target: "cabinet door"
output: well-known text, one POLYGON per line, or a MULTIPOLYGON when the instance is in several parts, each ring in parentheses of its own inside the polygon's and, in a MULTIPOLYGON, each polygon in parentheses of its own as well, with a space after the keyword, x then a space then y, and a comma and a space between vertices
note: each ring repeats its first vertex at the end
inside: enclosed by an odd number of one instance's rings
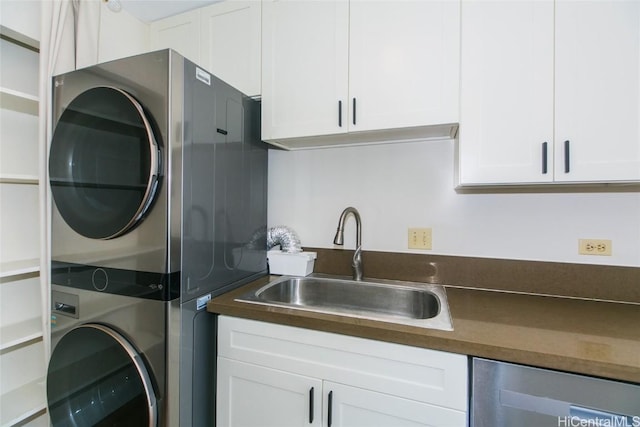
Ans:
POLYGON ((383 426, 406 427, 433 426, 450 427, 466 427, 466 416, 465 412, 454 410, 358 388, 325 381, 323 385, 324 389, 324 412, 327 418, 328 425, 339 427, 360 427, 383 426))
POLYGON ((407 127, 458 122, 459 88, 459 74, 460 6, 458 1, 387 1, 350 1, 349 86, 350 130, 356 131, 407 127), (352 111, 355 98, 356 110, 352 111))
POLYGON ((269 0, 263 3, 262 88, 262 138, 266 140, 293 137, 334 134, 346 132, 347 77, 348 73, 348 3, 344 1, 321 1, 310 2, 269 0), (339 114, 342 109, 342 120, 339 114))
POLYGON ((259 0, 242 0, 221 2, 205 8, 200 9, 201 35, 201 55, 202 65, 222 80, 246 94, 250 96, 260 96, 261 56, 261 4, 259 0))
POLYGON ((554 4, 552 0, 512 1, 484 1, 462 0, 461 106, 459 138, 459 184, 488 184, 550 182, 553 178, 553 48, 554 4), (545 146, 547 152, 545 169, 545 146))
POLYGON ((217 425, 228 427, 274 427, 321 426, 322 390, 322 381, 312 378, 218 357, 217 376, 216 411, 217 425))
POLYGON ((198 9, 153 22, 150 26, 150 44, 152 50, 156 50, 170 48, 175 50, 186 58, 196 63, 200 63, 200 17, 198 9))
POLYGON ((556 181, 619 181, 640 180, 640 1, 584 1, 558 0, 556 6, 556 90, 555 94, 556 120, 556 181), (564 141, 569 141, 569 164, 565 165, 564 141))

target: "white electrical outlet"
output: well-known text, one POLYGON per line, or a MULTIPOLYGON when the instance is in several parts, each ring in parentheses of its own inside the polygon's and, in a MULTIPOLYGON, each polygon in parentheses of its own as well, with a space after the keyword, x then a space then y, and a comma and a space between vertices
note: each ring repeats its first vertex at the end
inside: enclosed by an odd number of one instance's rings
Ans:
POLYGON ((408 228, 408 248, 413 249, 432 250, 432 228, 408 228))

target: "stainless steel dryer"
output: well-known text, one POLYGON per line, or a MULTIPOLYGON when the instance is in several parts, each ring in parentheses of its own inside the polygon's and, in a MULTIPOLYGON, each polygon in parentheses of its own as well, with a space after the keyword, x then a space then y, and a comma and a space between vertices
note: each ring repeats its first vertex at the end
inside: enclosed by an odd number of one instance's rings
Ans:
MULTIPOLYGON (((213 425, 213 405, 215 346, 215 318, 204 311, 207 299, 266 274, 266 188, 267 148, 260 140, 259 104, 169 49, 118 60, 53 77, 53 113, 54 131, 49 154, 49 175, 53 199, 51 239, 52 265, 52 311, 57 321, 52 325, 52 351, 48 387, 51 415, 64 413, 55 425, 91 425, 75 419, 75 413, 97 413, 99 405, 73 397, 77 394, 98 401, 95 393, 119 377, 99 376, 103 350, 110 341, 132 364, 127 369, 149 379, 151 386, 142 386, 149 407, 153 408, 148 425, 172 426, 213 425), (80 385, 72 382, 75 366, 83 366, 86 377, 80 385), (101 338, 84 348, 73 347, 84 341, 87 334, 101 338)), ((124 412, 130 405, 125 397, 113 399, 124 412)), ((130 390, 117 383, 112 390, 130 390)))

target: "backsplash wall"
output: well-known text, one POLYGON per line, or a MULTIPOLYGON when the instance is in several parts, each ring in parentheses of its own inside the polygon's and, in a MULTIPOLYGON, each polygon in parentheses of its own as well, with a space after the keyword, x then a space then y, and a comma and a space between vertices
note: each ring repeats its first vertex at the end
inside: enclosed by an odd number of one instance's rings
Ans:
MULTIPOLYGON (((587 192, 583 191, 543 192, 459 193, 455 191, 454 141, 427 141, 419 142, 293 151, 269 150, 269 226, 287 225, 297 230, 304 247, 333 248, 333 239, 340 214, 346 206, 356 206, 362 217, 362 238, 364 250, 375 251, 425 253, 448 255, 640 267, 640 192, 625 191, 587 192), (613 254, 609 257, 577 255, 579 238, 612 239, 613 254), (429 251, 407 250, 407 231, 408 227, 431 227, 433 231, 433 249, 429 251)), ((355 245, 355 221, 350 217, 345 228, 345 249, 353 249, 355 245)))

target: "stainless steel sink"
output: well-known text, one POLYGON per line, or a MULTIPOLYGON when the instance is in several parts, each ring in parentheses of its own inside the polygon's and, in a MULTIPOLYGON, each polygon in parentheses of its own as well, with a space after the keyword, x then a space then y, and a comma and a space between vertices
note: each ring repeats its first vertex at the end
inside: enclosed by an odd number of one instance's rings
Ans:
POLYGON ((237 301, 323 313, 333 314, 443 330, 453 330, 444 288, 440 285, 406 282, 373 280, 358 281, 322 276, 295 277, 283 276, 256 290, 241 296, 237 301))

